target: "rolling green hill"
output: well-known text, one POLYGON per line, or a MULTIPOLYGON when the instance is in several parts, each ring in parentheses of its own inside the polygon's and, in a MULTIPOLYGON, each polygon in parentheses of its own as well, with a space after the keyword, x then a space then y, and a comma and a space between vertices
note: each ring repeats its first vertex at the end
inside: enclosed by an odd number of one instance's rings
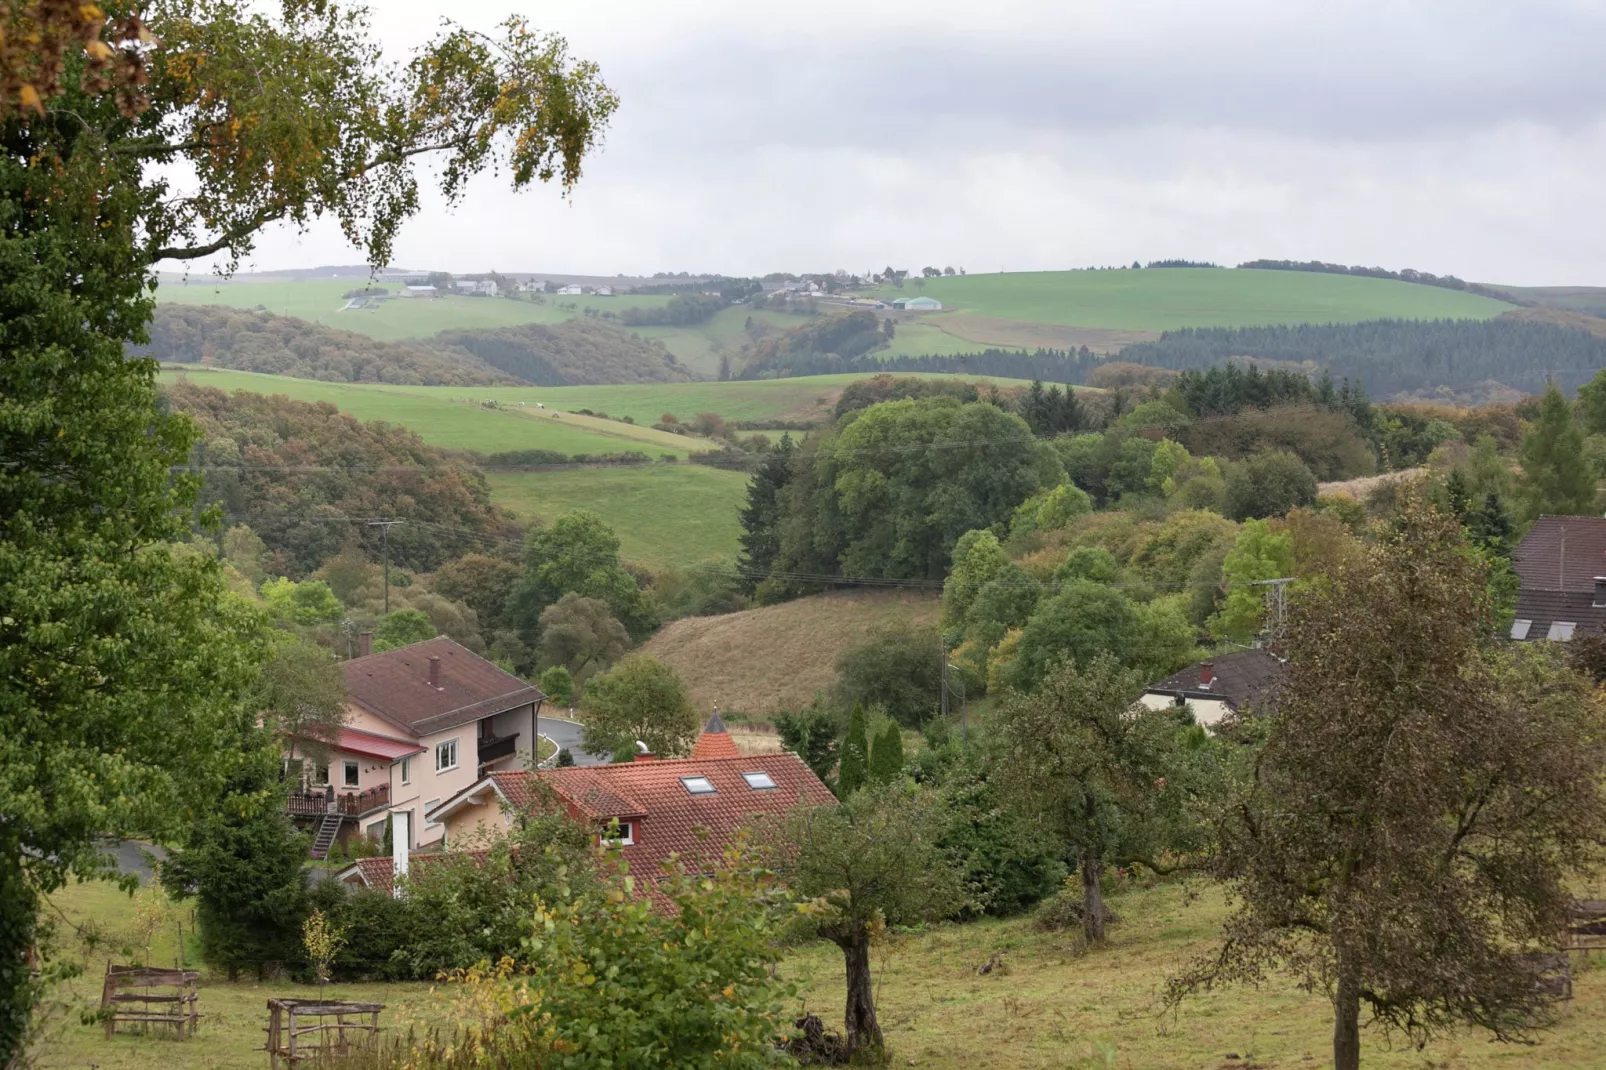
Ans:
MULTIPOLYGON (((1234 269, 1146 269, 1132 270, 1041 272, 956 276, 907 281, 902 289, 887 287, 874 291, 880 297, 928 295, 942 301, 946 309, 1004 320, 1108 329, 1165 330, 1191 326, 1242 326, 1363 321, 1377 319, 1491 318, 1512 307, 1504 303, 1454 290, 1382 279, 1285 271, 1234 269)), ((940 325, 941 315, 930 315, 928 322, 940 325)))

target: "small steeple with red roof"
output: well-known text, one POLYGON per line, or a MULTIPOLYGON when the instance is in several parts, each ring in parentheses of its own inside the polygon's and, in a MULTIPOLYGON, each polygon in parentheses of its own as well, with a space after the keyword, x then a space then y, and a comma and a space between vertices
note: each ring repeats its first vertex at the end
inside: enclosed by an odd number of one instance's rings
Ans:
POLYGON ((741 756, 724 723, 716 711, 706 723, 691 752, 691 759, 711 759, 736 758, 741 756))

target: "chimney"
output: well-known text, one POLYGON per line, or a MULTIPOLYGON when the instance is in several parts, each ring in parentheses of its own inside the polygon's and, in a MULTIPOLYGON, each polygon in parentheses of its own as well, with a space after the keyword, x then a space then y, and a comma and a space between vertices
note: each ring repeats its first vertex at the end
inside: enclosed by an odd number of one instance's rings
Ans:
POLYGON ((645 742, 638 740, 635 745, 636 753, 633 760, 636 762, 647 762, 656 760, 645 742))
POLYGON ((1606 576, 1594 576, 1594 595, 1592 601, 1593 607, 1606 607, 1606 576))
POLYGON ((438 690, 441 689, 440 680, 440 657, 432 654, 429 658, 428 678, 429 686, 438 690))
POLYGON ((1213 662, 1204 662, 1200 664, 1199 680, 1200 688, 1207 691, 1210 688, 1214 678, 1214 669, 1213 662))
POLYGON ((363 631, 358 634, 358 656, 369 656, 372 652, 372 647, 373 631, 363 631))

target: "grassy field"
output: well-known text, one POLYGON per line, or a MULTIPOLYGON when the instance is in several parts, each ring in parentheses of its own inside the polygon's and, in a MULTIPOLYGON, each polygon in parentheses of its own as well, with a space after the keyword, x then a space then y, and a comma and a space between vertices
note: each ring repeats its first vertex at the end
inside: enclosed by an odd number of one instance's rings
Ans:
POLYGON ((647 641, 642 649, 675 667, 685 681, 695 707, 764 715, 780 708, 799 708, 836 681, 834 663, 842 651, 861 640, 873 626, 898 618, 931 625, 937 615, 937 597, 903 591, 861 590, 834 592, 723 616, 688 618, 671 623, 647 641))
POLYGON ((586 508, 598 513, 619 536, 622 557, 651 566, 673 565, 685 568, 714 558, 733 559, 738 550, 738 510, 745 499, 747 474, 692 464, 656 465, 627 468, 590 468, 530 473, 494 472, 487 475, 496 504, 512 510, 522 519, 549 521, 569 509, 586 508))
MULTIPOLYGON (((1228 989, 1189 1000, 1174 1015, 1165 1013, 1160 996, 1166 978, 1212 945, 1226 910, 1219 892, 1208 885, 1165 885, 1117 894, 1109 903, 1120 917, 1104 950, 1080 954, 1069 937, 1036 932, 1025 919, 939 926, 928 932, 896 937, 873 953, 879 1016, 897 1065, 936 1068, 1119 1068, 1123 1070, 1284 1070, 1323 1066, 1330 1060, 1330 1010, 1322 997, 1301 992, 1284 976, 1256 989, 1228 989), (979 977, 975 970, 997 952, 1004 967, 979 977)), ((133 1070, 158 1065, 174 1070, 259 1070, 267 997, 314 997, 316 989, 288 982, 232 984, 209 977, 200 987, 200 1031, 186 1042, 122 1034, 105 1041, 100 1025, 81 1025, 76 1014, 98 996, 99 975, 108 957, 127 962, 120 952, 77 948, 87 972, 65 992, 71 1005, 56 1013, 40 1054, 40 1070, 133 1070)), ((1363 1065, 1374 1070, 1540 1070, 1599 1067, 1606 1041, 1606 962, 1575 964, 1575 999, 1556 1026, 1531 1047, 1491 1043, 1483 1034, 1451 1034, 1420 1051, 1363 1029, 1363 1065)), ((335 985, 328 987, 327 997, 385 1003, 382 1025, 390 1029, 447 1024, 452 1020, 450 985, 335 985)), ((823 942, 792 951, 781 962, 781 975, 799 984, 802 1005, 839 1030, 843 998, 841 954, 823 942)), ((107 885, 66 888, 53 899, 73 922, 126 931, 132 914, 129 899, 107 885)), ((173 962, 176 942, 167 935, 153 947, 153 962, 173 962)))
POLYGON ((1458 291, 1388 280, 1290 271, 1219 269, 1148 269, 1140 270, 1037 272, 944 277, 875 292, 881 297, 928 295, 942 301, 946 309, 1006 320, 1112 329, 1163 330, 1183 327, 1348 322, 1382 318, 1490 318, 1512 307, 1504 303, 1458 291))

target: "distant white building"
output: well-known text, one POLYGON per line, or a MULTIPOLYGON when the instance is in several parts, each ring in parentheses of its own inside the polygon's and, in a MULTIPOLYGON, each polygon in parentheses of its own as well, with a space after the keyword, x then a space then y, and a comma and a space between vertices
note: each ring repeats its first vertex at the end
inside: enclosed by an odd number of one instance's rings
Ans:
POLYGON ((495 280, 460 280, 455 284, 460 293, 477 296, 496 296, 498 289, 495 280))
POLYGON ((893 300, 893 308, 897 310, 925 312, 940 311, 943 307, 940 301, 927 296, 920 296, 911 298, 898 298, 893 300))
POLYGON ((557 292, 558 295, 571 296, 582 295, 584 292, 583 287, 577 284, 572 284, 561 287, 557 292))
POLYGON ((614 296, 613 290, 609 287, 599 287, 594 290, 594 296, 614 296))
POLYGON ((434 285, 418 285, 410 284, 405 287, 405 295, 410 298, 435 298, 439 296, 439 292, 434 285))

